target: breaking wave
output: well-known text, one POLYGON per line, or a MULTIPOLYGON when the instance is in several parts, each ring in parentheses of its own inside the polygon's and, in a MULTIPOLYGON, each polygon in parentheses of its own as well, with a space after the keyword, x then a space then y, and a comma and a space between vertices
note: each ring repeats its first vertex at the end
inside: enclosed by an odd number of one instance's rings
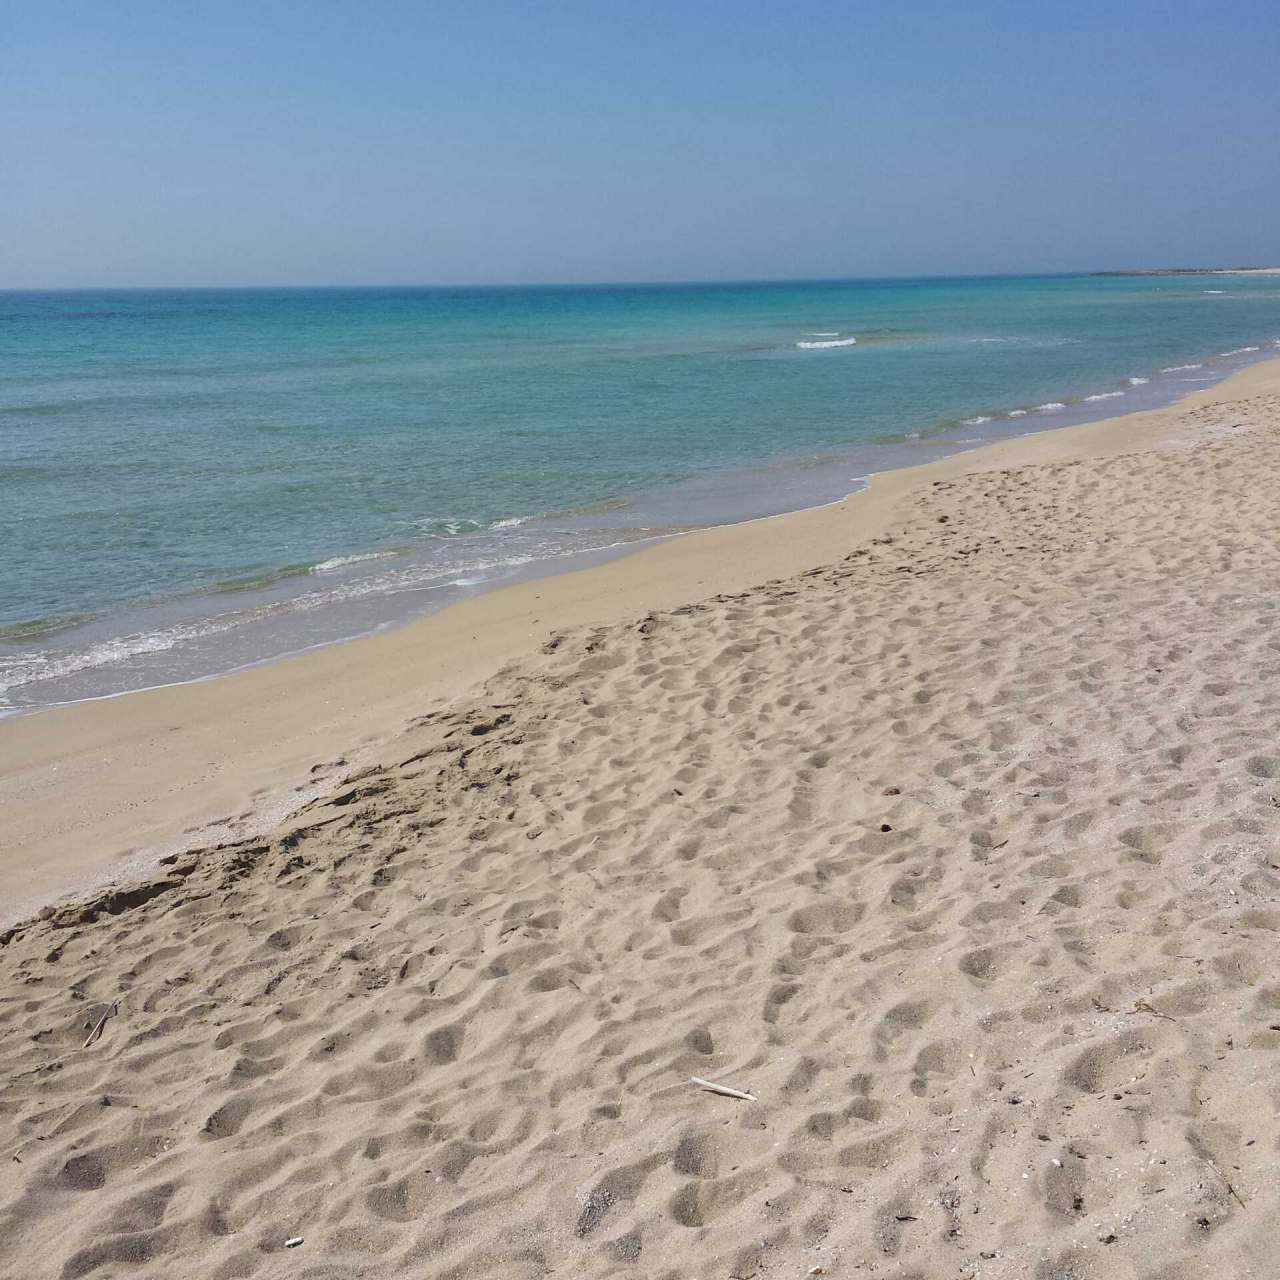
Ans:
POLYGON ((797 341, 795 345, 798 349, 807 350, 849 347, 857 344, 857 337, 830 337, 807 341, 797 341))

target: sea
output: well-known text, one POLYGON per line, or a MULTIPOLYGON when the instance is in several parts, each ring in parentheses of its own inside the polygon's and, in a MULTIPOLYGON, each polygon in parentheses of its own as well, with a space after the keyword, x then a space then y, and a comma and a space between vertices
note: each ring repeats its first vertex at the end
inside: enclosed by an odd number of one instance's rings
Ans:
POLYGON ((1225 275, 1069 276, 518 288, 341 288, 0 292, 0 715, 197 679, 390 627, 503 583, 588 565, 659 538, 835 501, 865 485, 870 475, 1019 434, 1161 405, 1280 350, 1280 277, 1225 275))

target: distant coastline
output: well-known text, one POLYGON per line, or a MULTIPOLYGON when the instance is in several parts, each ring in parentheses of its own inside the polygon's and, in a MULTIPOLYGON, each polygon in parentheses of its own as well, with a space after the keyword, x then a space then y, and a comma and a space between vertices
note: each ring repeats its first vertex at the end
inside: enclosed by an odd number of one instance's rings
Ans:
POLYGON ((1131 269, 1096 271, 1089 274, 1096 277, 1137 277, 1221 275, 1246 275, 1269 276, 1280 275, 1280 266, 1238 266, 1236 267, 1175 267, 1144 269, 1131 269))

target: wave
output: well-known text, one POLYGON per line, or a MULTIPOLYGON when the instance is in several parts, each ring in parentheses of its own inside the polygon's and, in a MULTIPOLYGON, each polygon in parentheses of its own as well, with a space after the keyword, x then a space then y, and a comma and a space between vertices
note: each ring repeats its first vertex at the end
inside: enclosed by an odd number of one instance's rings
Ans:
POLYGON ((1172 366, 1161 369, 1161 373, 1168 373, 1193 370, 1203 368, 1203 363, 1189 363, 1176 366, 1172 366))
POLYGON ((33 683, 66 677, 103 666, 119 664, 139 655, 165 652, 184 642, 226 631, 239 624, 237 615, 225 615, 202 622, 182 624, 154 631, 137 633, 97 643, 85 649, 58 656, 36 652, 20 654, 13 659, 0 661, 0 694, 33 683))
POLYGON ((835 338, 840 336, 840 331, 835 331, 831 332, 814 332, 806 335, 810 337, 823 338, 835 338))
POLYGON ((1234 356, 1232 355, 1258 352, 1262 348, 1256 346, 1248 346, 1219 353, 1223 357, 1234 356))
MULTIPOLYGON (((311 612, 333 603, 358 600, 373 595, 436 589, 448 586, 461 569, 464 574, 479 574, 475 581, 484 581, 492 571, 510 571, 542 558, 554 558, 569 551, 551 551, 543 556, 535 552, 479 558, 466 565, 447 568, 411 566, 381 571, 368 577, 340 580, 325 589, 317 589, 283 600, 113 637, 70 652, 58 653, 31 649, 8 656, 0 655, 0 715, 10 706, 5 695, 23 687, 64 679, 97 669, 125 664, 136 658, 163 653, 274 618, 311 612)), ((358 561, 394 556, 394 551, 349 558, 358 561)))
POLYGON ((78 614, 53 615, 25 620, 10 624, 0 625, 0 642, 26 640, 66 630, 89 621, 94 616, 88 612, 78 614))
POLYGON ((977 415, 973 417, 961 420, 961 425, 979 425, 987 423, 992 420, 990 416, 982 415, 977 415))
POLYGON ((1144 377, 1132 376, 1127 379, 1130 386, 1139 386, 1149 384, 1150 379, 1144 377))
POLYGON ((858 340, 854 337, 836 338, 809 341, 797 341, 795 345, 798 349, 806 350, 836 348, 847 347, 856 345, 858 340))
POLYGON ((1121 391, 1115 391, 1111 392, 1095 394, 1084 397, 1086 402, 1093 402, 1107 400, 1114 398, 1122 397, 1125 393, 1121 391))
POLYGON ((253 590, 271 586, 284 579, 306 575, 312 572, 313 566, 305 563, 298 563, 272 568, 247 572, 238 576, 216 581, 206 586, 198 588, 191 594, 231 594, 253 590))
POLYGON ((1064 410, 1067 406, 1062 402, 1048 402, 1043 404, 1036 406, 1035 412, 1050 412, 1064 410))
POLYGON ((478 532, 486 526, 476 519, 424 516, 409 521, 409 525, 417 534, 432 537, 456 536, 460 534, 478 532))
POLYGON ((1226 292, 1224 290, 1216 289, 1208 289, 1202 291, 1206 294, 1223 294, 1226 292))
POLYGON ((424 516, 408 522, 416 534, 433 538, 450 537, 519 527, 535 517, 531 515, 523 515, 486 522, 471 518, 424 516))
POLYGON ((1024 335, 1020 336, 985 336, 967 339, 969 342, 989 344, 1011 344, 1030 347, 1051 349, 1066 345, 1076 345, 1082 342, 1080 338, 1060 336, 1037 336, 1024 335))
POLYGON ((1028 412, 1026 409, 1017 409, 1009 411, 1007 417, 1012 418, 1026 416, 1028 412))
POLYGON ((375 552, 338 556, 313 565, 311 572, 316 573, 328 572, 355 564, 373 560, 382 559, 397 553, 390 551, 375 552))

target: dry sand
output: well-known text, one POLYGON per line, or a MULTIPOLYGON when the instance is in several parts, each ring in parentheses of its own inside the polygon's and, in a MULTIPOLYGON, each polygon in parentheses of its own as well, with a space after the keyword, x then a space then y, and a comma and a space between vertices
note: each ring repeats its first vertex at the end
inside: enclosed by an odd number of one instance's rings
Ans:
POLYGON ((230 794, 270 755, 269 707, 285 718, 274 768, 283 776, 316 717, 315 763, 343 728, 364 727, 364 767, 320 769, 306 808, 257 837, 172 856, 156 874, 51 911, 0 938, 0 1274, 11 1277, 662 1277, 845 1276, 1152 1280, 1275 1277, 1280 1106, 1280 756, 1279 505, 1280 367, 1273 361, 1167 411, 1017 442, 891 477, 840 507, 683 540, 595 571, 492 596, 404 632, 185 690, 105 703, 5 725, 6 803, 26 841, 4 874, 99 875, 103 865, 75 844, 145 838, 197 798, 218 731, 230 794), (155 775, 114 767, 125 803, 94 825, 95 755, 133 749, 155 775), (752 1093, 754 1101, 719 1096, 688 1083, 696 1075, 752 1093), (75 817, 56 827, 60 768, 75 817), (389 727, 416 699, 424 715, 406 730, 389 727), (479 690, 459 690, 505 659, 479 690))

